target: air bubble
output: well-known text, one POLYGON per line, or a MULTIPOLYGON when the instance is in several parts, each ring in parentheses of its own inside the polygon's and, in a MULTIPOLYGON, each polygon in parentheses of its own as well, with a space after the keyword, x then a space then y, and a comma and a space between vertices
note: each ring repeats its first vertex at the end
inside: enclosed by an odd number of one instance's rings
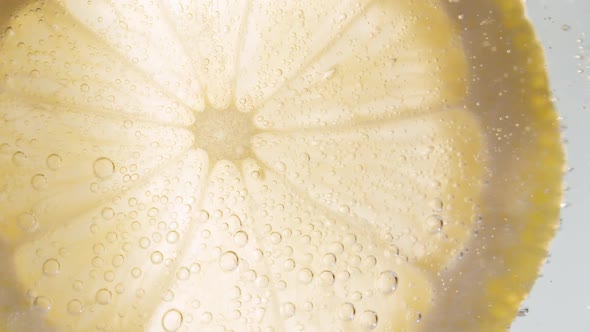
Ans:
POLYGON ((132 267, 131 273, 132 277, 137 278, 141 277, 142 273, 142 270, 140 268, 136 267, 134 267, 133 269, 132 267))
POLYGON ((442 230, 443 224, 443 219, 440 215, 436 214, 429 216, 426 220, 425 227, 426 225, 427 230, 433 233, 439 232, 442 230))
POLYGON ((333 267, 336 263, 337 258, 336 257, 334 254, 330 253, 326 254, 325 254, 322 259, 322 262, 325 267, 333 267))
POLYGON ((59 274, 61 269, 61 266, 58 260, 53 258, 45 261, 43 265, 43 271, 45 275, 52 276, 59 274))
POLYGON ((189 280, 191 272, 190 271, 187 267, 180 267, 177 272, 176 275, 177 279, 183 281, 189 280))
POLYGON ((344 245, 340 242, 334 242, 330 244, 329 249, 332 253, 337 254, 338 254, 342 253, 344 249, 344 245))
POLYGON ((378 314, 373 311, 365 311, 360 315, 359 320, 362 327, 368 330, 374 329, 378 324, 378 314))
POLYGON ((174 292, 170 289, 167 289, 162 296, 162 299, 167 302, 170 302, 174 300, 174 296, 175 296, 174 292))
POLYGON ((140 248, 145 249, 146 249, 150 246, 151 242, 152 241, 148 238, 144 236, 145 237, 141 237, 138 242, 139 242, 139 244, 140 248))
POLYGON ((106 270, 103 276, 105 281, 110 282, 114 281, 115 277, 115 273, 111 270, 107 271, 106 270))
POLYGON ((198 263, 192 263, 190 267, 190 271, 193 273, 199 273, 201 270, 201 265, 198 263))
POLYGON ((381 273, 377 282, 377 287, 384 293, 392 293, 396 290, 398 282, 398 278, 397 274, 392 271, 385 271, 381 273))
POLYGON ((47 186, 47 177, 43 174, 35 174, 31 179, 31 185, 35 190, 40 191, 46 188, 47 186))
POLYGON ((269 278, 267 276, 263 275, 263 276, 258 277, 255 282, 257 287, 261 289, 264 288, 268 287, 268 286, 270 282, 269 278))
POLYGON ((83 305, 81 301, 76 299, 72 299, 74 300, 69 301, 67 305, 67 310, 70 314, 75 315, 82 313, 83 309, 83 305))
POLYGON ((12 156, 12 161, 15 165, 20 166, 21 166, 25 165, 28 159, 27 155, 24 152, 20 151, 16 151, 12 156))
POLYGON ((5 30, 5 36, 7 37, 11 37, 15 35, 15 32, 13 28, 11 27, 7 27, 5 30))
POLYGON ((222 270, 228 272, 236 269, 239 263, 239 261, 238 257, 234 252, 230 251, 228 251, 221 255, 220 259, 219 260, 219 265, 222 270))
POLYGON ((183 316, 181 312, 179 310, 175 309, 171 309, 166 312, 163 315, 161 323, 164 330, 170 332, 176 331, 181 327, 183 320, 183 316))
POLYGON ((339 319, 347 321, 347 320, 351 320, 355 317, 356 310, 353 304, 351 303, 342 303, 338 309, 338 315, 339 319))
POLYGON ((347 205, 341 205, 339 208, 339 212, 345 214, 349 214, 351 210, 349 206, 347 205))
POLYGON ((125 287, 123 283, 118 283, 115 287, 115 292, 116 290, 117 294, 121 294, 124 293, 125 289, 125 287))
POLYGON ((279 244, 282 240, 282 237, 280 233, 276 232, 272 232, 274 233, 271 233, 269 238, 270 238, 271 243, 277 245, 275 244, 279 244))
POLYGON ((295 267, 296 264, 294 260, 290 259, 288 259, 284 262, 283 266, 285 271, 292 271, 295 267))
POLYGON ((442 211, 443 205, 443 204, 442 200, 438 198, 433 198, 435 199, 430 200, 429 205, 433 211, 438 212, 442 211))
POLYGON ((72 283, 72 289, 76 291, 80 291, 83 290, 84 286, 84 284, 81 280, 77 280, 72 283))
POLYGON ((93 168, 94 174, 97 178, 103 179, 107 178, 113 174, 115 170, 115 166, 113 161, 107 158, 103 157, 95 160, 93 164, 93 168))
POLYGON ((201 222, 206 222, 209 218, 209 213, 205 210, 200 210, 198 213, 198 220, 201 222))
POLYGON ((203 312, 200 317, 200 321, 203 323, 210 323, 212 321, 213 317, 213 315, 209 312, 203 312))
POLYGON ((97 303, 102 305, 106 305, 110 303, 112 299, 112 293, 107 289, 103 288, 99 290, 98 290, 95 295, 95 299, 97 303))
POLYGON ((306 268, 304 268, 299 271, 297 275, 297 278, 300 283, 307 284, 311 282, 313 278, 313 272, 310 270, 306 268))
POLYGON ((281 305, 280 312, 283 317, 288 318, 289 318, 295 315, 296 309, 296 308, 294 304, 290 302, 286 302, 281 305))
POLYGON ((31 213, 24 213, 20 215, 19 216, 17 222, 19 227, 24 231, 29 232, 34 232, 39 227, 39 223, 36 217, 31 213))
POLYGON ((115 255, 112 260, 112 264, 114 267, 118 267, 122 265, 125 259, 126 258, 122 255, 115 255))
POLYGON ((37 296, 33 302, 33 306, 36 308, 41 310, 45 312, 51 310, 52 304, 52 302, 50 298, 45 296, 37 296))
POLYGON ((109 207, 105 207, 107 208, 103 208, 101 212, 101 216, 106 220, 110 220, 115 217, 115 213, 113 209, 109 207))
POLYGON ((239 231, 235 233, 233 238, 236 245, 240 247, 244 247, 247 244, 248 240, 248 234, 243 231, 239 231))
POLYGON ((153 264, 158 264, 162 263, 163 259, 163 255, 162 253, 158 251, 154 251, 150 256, 150 259, 153 264))
POLYGON ((169 231, 166 236, 166 240, 167 242, 172 244, 178 241, 179 237, 180 237, 178 233, 179 232, 173 231, 169 231))
POLYGON ((334 274, 330 271, 329 271, 325 270, 327 271, 322 271, 319 276, 320 281, 323 286, 329 286, 333 284, 335 279, 335 278, 334 274))

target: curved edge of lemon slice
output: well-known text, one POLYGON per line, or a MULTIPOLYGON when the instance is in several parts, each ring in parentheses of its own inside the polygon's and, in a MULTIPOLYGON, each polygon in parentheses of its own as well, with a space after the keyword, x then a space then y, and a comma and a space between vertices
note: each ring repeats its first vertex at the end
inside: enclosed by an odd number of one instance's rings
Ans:
POLYGON ((473 60, 471 77, 479 88, 473 90, 467 103, 482 120, 491 162, 486 171, 488 176, 482 198, 481 215, 475 216, 477 223, 472 238, 457 263, 440 276, 440 297, 435 305, 454 309, 444 314, 436 314, 424 320, 423 331, 454 331, 505 331, 510 325, 537 278, 548 251, 550 242, 558 228, 565 157, 561 142, 559 119, 551 99, 542 46, 526 16, 524 2, 511 0, 492 0, 476 3, 450 3, 446 6, 451 17, 457 17, 457 25, 464 29, 464 41, 469 58, 473 60))

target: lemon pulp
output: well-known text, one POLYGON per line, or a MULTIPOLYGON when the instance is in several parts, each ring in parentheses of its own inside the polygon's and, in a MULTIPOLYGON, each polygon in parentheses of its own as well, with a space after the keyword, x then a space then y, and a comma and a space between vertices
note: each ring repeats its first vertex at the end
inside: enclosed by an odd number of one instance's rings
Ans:
POLYGON ((510 30, 511 51, 532 61, 503 75, 527 78, 516 91, 472 90, 487 72, 477 71, 478 37, 461 34, 463 24, 487 37, 480 48, 497 53, 503 39, 484 30, 495 21, 475 19, 467 5, 420 1, 353 1, 245 2, 239 1, 131 3, 92 0, 31 2, 14 11, 0 41, 0 102, 1 126, 0 227, 8 274, 4 281, 6 329, 27 330, 35 321, 48 330, 167 330, 383 331, 458 330, 497 331, 506 327, 534 277, 556 220, 561 159, 555 116, 551 111, 536 49, 518 44, 533 37, 516 1, 486 2, 497 14, 498 24, 510 30), (518 147, 519 141, 527 143, 539 156, 518 147), (507 160, 507 152, 522 157, 522 163, 507 160), (516 111, 496 111, 502 107, 514 107, 516 111))

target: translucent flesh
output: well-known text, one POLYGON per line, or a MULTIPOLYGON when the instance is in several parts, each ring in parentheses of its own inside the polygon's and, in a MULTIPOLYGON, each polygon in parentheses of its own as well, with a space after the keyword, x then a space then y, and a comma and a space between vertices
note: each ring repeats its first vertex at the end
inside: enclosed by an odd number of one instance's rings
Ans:
MULTIPOLYGON (((489 185, 497 166, 487 117, 470 104, 468 53, 457 27, 438 2, 380 1, 165 1, 137 4, 130 1, 69 1, 36 2, 23 6, 11 18, 0 43, 0 238, 11 263, 6 289, 16 288, 24 304, 7 303, 7 328, 17 329, 38 316, 56 330, 186 330, 338 330, 417 331, 445 315, 439 304, 449 300, 449 286, 471 269, 488 293, 456 296, 458 303, 502 303, 496 308, 475 309, 463 325, 452 320, 443 324, 495 331, 509 322, 535 274, 552 230, 559 195, 558 182, 547 183, 551 195, 528 204, 537 187, 512 191, 513 203, 496 211, 514 210, 514 222, 505 234, 507 246, 486 253, 481 262, 491 262, 499 251, 506 262, 491 268, 490 277, 458 258, 493 241, 473 236, 491 213, 488 203, 497 201, 498 187, 489 185), (535 255, 513 259, 507 254, 520 242, 539 246, 535 255), (507 267, 522 267, 522 286, 496 272, 507 267), (533 216, 534 206, 547 206, 547 217, 533 216), (522 221, 536 219, 544 226, 533 227, 522 221), (513 287, 511 294, 496 294, 513 287)), ((526 120, 536 133, 553 133, 533 142, 551 147, 551 164, 543 171, 553 181, 562 162, 542 79, 535 108, 545 113, 547 124, 526 120)))

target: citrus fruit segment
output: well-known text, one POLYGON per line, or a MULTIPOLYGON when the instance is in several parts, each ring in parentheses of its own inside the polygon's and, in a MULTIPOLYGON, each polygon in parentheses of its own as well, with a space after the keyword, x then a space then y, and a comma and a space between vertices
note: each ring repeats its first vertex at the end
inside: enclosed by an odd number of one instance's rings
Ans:
MULTIPOLYGON (((535 61, 514 74, 515 92, 475 88, 480 69, 477 38, 461 32, 462 23, 454 20, 457 5, 433 1, 231 1, 34 1, 14 9, 0 41, 0 259, 10 264, 0 289, 14 300, 1 314, 7 317, 6 329, 27 330, 27 320, 58 331, 259 331, 416 331, 433 329, 496 331, 508 324, 537 271, 556 218, 561 157, 555 118, 548 101, 545 80, 536 74, 540 59, 531 57, 527 48, 516 45, 510 51, 535 61), (519 141, 548 152, 537 156, 520 148, 519 141), (510 251, 533 248, 533 254, 510 257, 510 251), (523 165, 528 167, 530 177, 519 182, 523 165), (534 213, 542 205, 548 218, 534 213), (470 307, 469 317, 457 312, 470 307), (516 106, 513 122, 509 109, 516 106)), ((486 3, 499 21, 518 32, 500 41, 533 37, 516 9, 501 1, 486 3)))

